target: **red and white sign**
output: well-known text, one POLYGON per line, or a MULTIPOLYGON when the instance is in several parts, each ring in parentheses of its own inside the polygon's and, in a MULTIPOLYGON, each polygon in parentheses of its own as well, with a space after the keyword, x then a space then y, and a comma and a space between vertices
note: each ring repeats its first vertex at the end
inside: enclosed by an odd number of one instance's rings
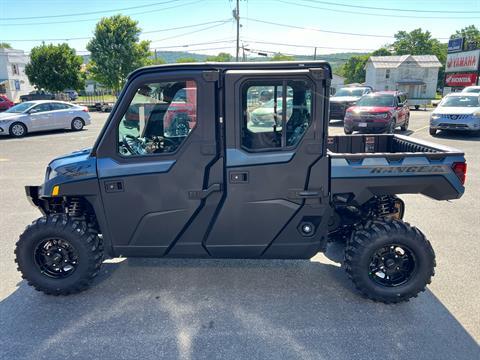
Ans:
POLYGON ((477 50, 454 53, 449 53, 447 56, 446 67, 445 72, 450 72, 473 71, 477 71, 479 66, 480 53, 480 49, 477 50))
POLYGON ((469 73, 460 73, 458 74, 447 74, 445 78, 445 82, 447 86, 454 87, 462 87, 467 86, 476 85, 478 77, 478 75, 477 74, 469 73))

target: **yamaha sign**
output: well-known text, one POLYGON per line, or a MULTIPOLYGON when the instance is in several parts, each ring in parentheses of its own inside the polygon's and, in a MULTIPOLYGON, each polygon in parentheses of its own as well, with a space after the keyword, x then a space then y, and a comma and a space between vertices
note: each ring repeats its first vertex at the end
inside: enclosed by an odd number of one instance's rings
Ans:
POLYGON ((447 56, 446 66, 445 73, 458 72, 473 71, 477 71, 479 66, 480 53, 480 49, 477 50, 454 53, 449 53, 447 56))

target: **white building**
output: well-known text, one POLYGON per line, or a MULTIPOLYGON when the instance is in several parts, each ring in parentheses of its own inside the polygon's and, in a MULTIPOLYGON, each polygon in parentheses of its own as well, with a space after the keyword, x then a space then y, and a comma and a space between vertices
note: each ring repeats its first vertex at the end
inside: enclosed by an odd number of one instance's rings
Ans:
POLYGON ((28 78, 25 73, 25 66, 29 61, 28 56, 21 50, 0 48, 0 94, 5 94, 11 101, 18 102, 21 95, 27 94, 35 89, 33 87, 29 82, 28 78))
POLYGON ((376 91, 393 90, 397 90, 405 92, 411 104, 416 103, 410 100, 434 99, 436 92, 438 76, 438 70, 442 66, 436 56, 432 55, 404 55, 400 56, 374 56, 370 57, 365 66, 366 72, 366 80, 365 84, 370 86, 376 91))
POLYGON ((332 75, 331 88, 335 89, 333 90, 333 94, 334 93, 340 88, 344 86, 345 82, 345 78, 341 76, 334 73, 332 75))

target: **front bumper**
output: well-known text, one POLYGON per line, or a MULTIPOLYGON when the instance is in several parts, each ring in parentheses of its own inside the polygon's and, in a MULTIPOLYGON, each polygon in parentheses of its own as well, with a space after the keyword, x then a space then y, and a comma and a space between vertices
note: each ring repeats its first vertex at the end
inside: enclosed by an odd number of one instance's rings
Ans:
POLYGON ((46 210, 48 206, 48 202, 40 198, 41 188, 40 186, 25 186, 25 190, 27 198, 31 205, 38 208, 42 213, 44 215, 46 215, 46 210))
POLYGON ((453 119, 451 115, 443 116, 437 119, 430 119, 430 128, 436 130, 451 130, 474 131, 480 131, 480 118, 469 115, 458 115, 457 118, 453 119))
POLYGON ((355 119, 353 120, 344 120, 344 128, 349 131, 363 131, 380 132, 386 130, 388 126, 390 119, 380 120, 376 120, 374 121, 370 119, 366 120, 360 119, 355 119))

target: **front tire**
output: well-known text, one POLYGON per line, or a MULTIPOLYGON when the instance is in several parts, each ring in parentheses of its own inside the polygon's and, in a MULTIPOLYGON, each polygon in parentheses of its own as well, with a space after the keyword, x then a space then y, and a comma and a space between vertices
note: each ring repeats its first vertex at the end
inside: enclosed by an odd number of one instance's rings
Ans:
POLYGON ((72 219, 66 215, 50 215, 38 219, 28 226, 17 242, 15 252, 18 269, 31 287, 50 295, 67 295, 80 292, 88 288, 99 270, 103 260, 103 249, 101 240, 98 236, 97 232, 84 221, 72 219))
POLYGON ((403 131, 407 131, 408 130, 409 122, 409 116, 407 116, 404 123, 401 127, 402 132, 403 131))
POLYGON ((347 274, 359 291, 369 299, 386 303, 398 303, 417 296, 419 292, 424 291, 434 275, 435 261, 435 254, 429 242, 419 230, 400 220, 382 218, 368 223, 359 229, 355 231, 347 245, 345 253, 345 266, 347 274))
POLYGON ((396 120, 394 119, 392 119, 390 123, 387 126, 386 133, 389 134, 394 134, 396 126, 396 120))
POLYGON ((9 131, 10 135, 14 137, 19 138, 23 137, 27 134, 27 130, 26 126, 22 123, 18 122, 15 122, 10 126, 9 131))
POLYGON ((432 128, 429 129, 429 133, 431 136, 435 136, 437 134, 437 130, 432 128))
POLYGON ((81 131, 83 128, 85 124, 82 118, 76 118, 72 120, 71 125, 71 129, 75 131, 81 131))

